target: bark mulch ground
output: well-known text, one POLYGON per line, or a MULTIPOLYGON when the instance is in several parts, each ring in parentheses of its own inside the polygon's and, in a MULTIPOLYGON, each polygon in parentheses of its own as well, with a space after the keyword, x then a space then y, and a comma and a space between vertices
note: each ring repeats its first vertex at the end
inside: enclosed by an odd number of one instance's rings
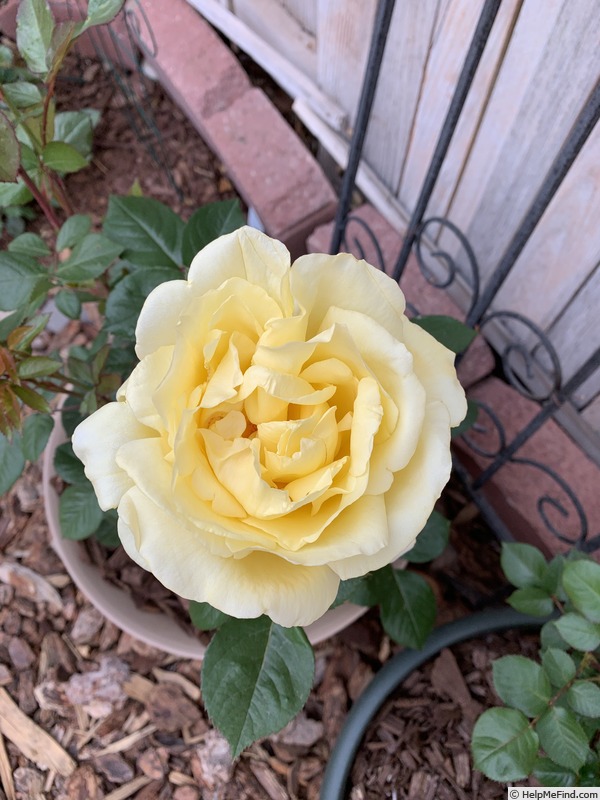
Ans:
MULTIPOLYGON (((0 727, 0 800, 51 798, 66 800, 168 800, 316 800, 328 756, 351 704, 379 668, 396 652, 372 611, 341 634, 317 648, 315 685, 304 711, 285 731, 250 748, 232 765, 226 743, 207 721, 199 690, 200 663, 176 659, 136 641, 104 619, 75 588, 50 546, 42 504, 40 467, 33 464, 0 504, 0 727)), ((490 662, 502 653, 532 652, 536 641, 529 636, 494 636, 447 651, 412 675, 374 723, 354 767, 351 800, 398 798, 504 798, 505 788, 489 781, 472 768, 468 744, 473 722, 480 710, 497 702, 491 686, 490 662)), ((164 156, 182 196, 176 193, 164 171, 154 163, 122 112, 122 99, 97 64, 86 65, 83 84, 62 85, 63 108, 91 104, 103 112, 92 166, 69 181, 78 209, 101 219, 109 192, 125 193, 136 179, 144 193, 168 203, 185 217, 203 202, 233 196, 233 187, 219 164, 177 108, 155 86, 148 100, 163 136, 164 156)), ((445 501, 454 519, 450 548, 423 571, 437 595, 440 624, 476 609, 504 591, 498 560, 499 548, 458 486, 452 486, 445 501)), ((89 335, 80 323, 72 322, 46 345, 65 346, 89 335)))

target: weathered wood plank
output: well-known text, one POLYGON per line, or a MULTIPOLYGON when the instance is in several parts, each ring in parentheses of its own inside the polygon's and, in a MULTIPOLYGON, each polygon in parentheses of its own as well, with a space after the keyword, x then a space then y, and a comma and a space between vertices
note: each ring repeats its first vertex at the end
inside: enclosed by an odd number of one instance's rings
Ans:
POLYGON ((215 0, 187 0, 204 18, 227 36, 273 77, 285 91, 293 97, 303 96, 333 128, 340 130, 345 129, 347 122, 347 115, 337 103, 317 87, 315 83, 289 61, 286 56, 267 43, 247 25, 215 0))
POLYGON ((405 165, 396 194, 406 207, 413 207, 417 198, 432 155, 464 61, 465 55, 479 16, 484 0, 454 0, 447 5, 445 15, 439 24, 439 33, 432 42, 422 90, 405 165))
POLYGON ((372 113, 373 123, 370 127, 365 148, 365 159, 380 177, 383 183, 393 191, 397 189, 410 143, 417 106, 421 93, 439 7, 439 0, 423 0, 419 4, 397 3, 393 14, 372 113))
POLYGON ((288 60, 312 80, 316 80, 317 68, 316 45, 315 36, 307 31, 293 14, 279 0, 233 0, 233 10, 238 18, 245 23, 266 42, 279 52, 285 55, 288 60))
POLYGON ((320 0, 318 7, 317 42, 317 80, 319 86, 348 112, 350 121, 354 119, 369 48, 370 38, 377 4, 376 0, 320 0))
POLYGON ((451 208, 450 217, 468 236, 479 258, 483 275, 489 274, 505 250, 589 93, 597 80, 600 66, 597 44, 600 39, 600 16, 592 13, 593 0, 563 1, 548 31, 547 16, 551 17, 557 0, 531 0, 523 8, 470 158, 451 208), (531 55, 531 37, 543 21, 547 39, 531 55), (507 114, 512 120, 506 125, 507 114))
POLYGON ((281 0, 283 6, 288 9, 299 22, 307 32, 316 35, 317 31, 317 0, 281 0))

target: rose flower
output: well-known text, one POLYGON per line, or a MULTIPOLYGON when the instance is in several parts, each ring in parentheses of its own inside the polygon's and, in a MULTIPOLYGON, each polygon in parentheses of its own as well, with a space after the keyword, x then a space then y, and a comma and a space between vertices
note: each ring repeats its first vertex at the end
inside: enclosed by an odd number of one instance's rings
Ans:
POLYGON ((78 425, 72 442, 104 510, 117 507, 119 538, 130 557, 180 596, 209 603, 229 615, 244 619, 265 614, 282 626, 307 625, 323 614, 335 599, 339 582, 381 568, 412 547, 451 473, 450 431, 466 414, 466 400, 454 368, 454 354, 406 317, 404 296, 396 283, 377 269, 347 254, 302 256, 291 266, 287 248, 252 228, 243 228, 208 245, 194 259, 187 279, 162 283, 147 297, 136 328, 136 352, 140 361, 113 401, 78 425))

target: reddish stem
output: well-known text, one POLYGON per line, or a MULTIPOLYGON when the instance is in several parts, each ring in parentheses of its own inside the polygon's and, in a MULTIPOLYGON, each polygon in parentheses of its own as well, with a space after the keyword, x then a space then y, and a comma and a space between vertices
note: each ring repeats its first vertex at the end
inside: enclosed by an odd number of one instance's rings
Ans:
POLYGON ((24 169, 20 166, 19 170, 19 174, 25 184, 32 194, 39 205, 48 221, 57 233, 61 226, 46 196, 42 193, 31 179, 24 169))

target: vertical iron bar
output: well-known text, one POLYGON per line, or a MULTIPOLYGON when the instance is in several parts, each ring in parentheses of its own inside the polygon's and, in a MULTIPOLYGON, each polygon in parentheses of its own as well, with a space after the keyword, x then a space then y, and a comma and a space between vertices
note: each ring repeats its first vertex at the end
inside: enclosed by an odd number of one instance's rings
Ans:
POLYGON ((380 0, 377 10, 365 74, 358 107, 346 170, 344 174, 341 191, 330 249, 330 253, 334 254, 338 252, 342 241, 356 176, 363 148, 379 75, 392 14, 395 4, 395 0, 380 0))
POLYGON ((578 117, 570 133, 556 157, 542 184, 516 232, 500 260, 481 296, 468 315, 466 323, 471 326, 478 325, 529 239, 535 228, 593 129, 600 118, 600 81, 595 87, 578 117))
POLYGON ((395 280, 399 280, 407 263, 418 230, 421 223, 455 130, 465 101, 502 0, 486 0, 478 22, 437 143, 426 177, 404 238, 402 249, 394 267, 393 276, 395 280))

